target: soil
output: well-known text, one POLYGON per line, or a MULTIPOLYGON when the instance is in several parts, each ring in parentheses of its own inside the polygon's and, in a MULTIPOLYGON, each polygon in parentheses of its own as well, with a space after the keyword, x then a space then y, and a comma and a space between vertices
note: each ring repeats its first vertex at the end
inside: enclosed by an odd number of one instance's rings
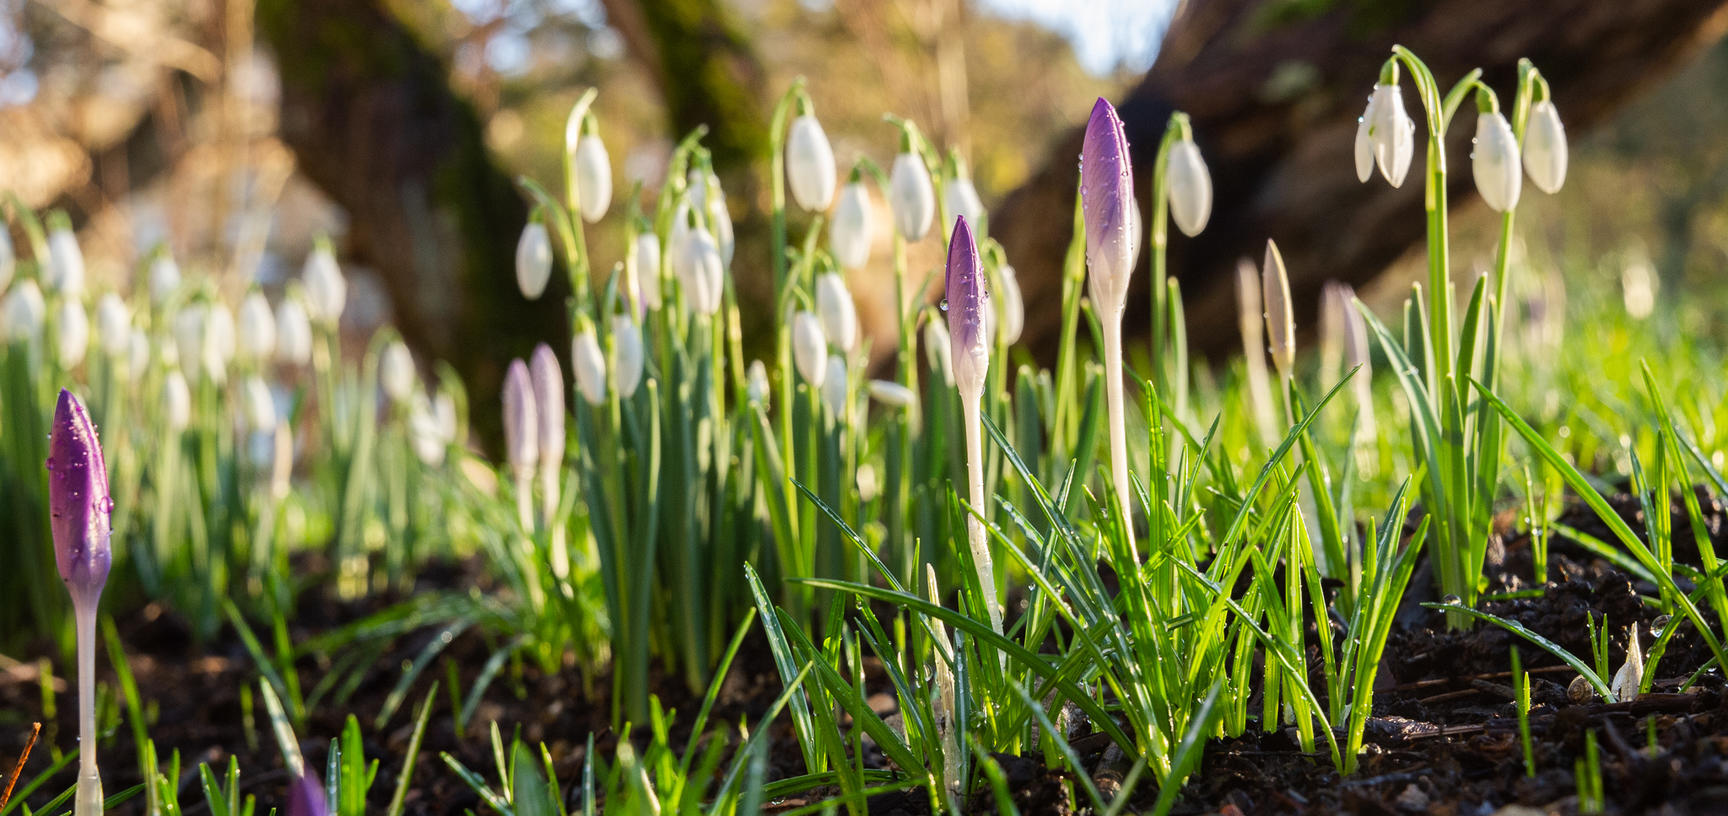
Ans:
MULTIPOLYGON (((1707 671, 1689 688, 1682 683, 1710 657, 1694 629, 1683 627, 1657 665, 1651 693, 1626 704, 1568 695, 1574 672, 1540 649, 1492 625, 1455 633, 1419 602, 1436 600, 1426 573, 1416 575, 1381 665, 1365 754, 1358 774, 1341 778, 1324 755, 1302 753, 1289 729, 1259 730, 1208 745, 1202 767, 1181 793, 1177 814, 1529 814, 1578 812, 1573 762, 1584 755, 1585 732, 1595 732, 1609 813, 1728 814, 1728 690, 1719 671, 1707 671), (1509 673, 1509 650, 1515 643, 1533 680, 1530 718, 1536 774, 1525 776, 1509 673)), ((231 632, 200 648, 175 616, 152 607, 118 624, 142 696, 156 711, 150 731, 164 760, 175 749, 183 757, 182 798, 189 814, 204 812, 196 763, 238 757, 245 791, 258 795, 261 813, 280 802, 288 778, 260 704, 248 724, 240 690, 258 681, 251 658, 231 632)), ((495 775, 486 724, 495 720, 507 731, 519 723, 523 739, 546 743, 567 793, 579 779, 589 732, 601 757, 611 758, 619 735, 609 729, 608 677, 582 677, 573 667, 546 674, 528 663, 508 668, 491 688, 465 736, 457 736, 447 694, 436 700, 407 801, 408 814, 485 812, 483 803, 439 758, 444 751, 488 779, 495 775)), ((1486 601, 1484 610, 1519 622, 1589 660, 1586 616, 1607 617, 1613 667, 1618 668, 1633 625, 1648 655, 1658 612, 1641 599, 1658 593, 1569 539, 1552 539, 1546 584, 1536 583, 1529 538, 1510 534, 1490 547, 1489 594, 1519 593, 1519 597, 1486 601)), ((401 638, 380 654, 346 703, 315 708, 299 735, 309 764, 322 769, 329 745, 351 712, 360 717, 367 756, 382 758, 369 803, 381 810, 396 787, 416 705, 443 662, 427 673, 384 729, 370 727, 401 671, 434 634, 429 629, 401 638)), ((712 722, 754 721, 781 690, 764 642, 752 637, 722 687, 712 722)), ((43 707, 42 684, 34 664, 0 666, 0 786, 43 707)), ((1072 779, 1045 769, 1041 757, 998 756, 1022 814, 1076 813, 1072 779)), ((385 608, 395 597, 352 603, 303 598, 290 634, 298 641, 385 608)), ((51 746, 75 745, 74 703, 63 675, 52 680, 59 704, 24 772, 26 781, 48 766, 51 746)), ((110 793, 138 780, 133 743, 123 723, 101 756, 110 793)), ((684 713, 672 727, 681 742, 701 701, 676 678, 656 674, 652 686, 666 707, 684 713)), ((447 649, 469 689, 494 646, 471 629, 447 649)), ((771 778, 802 773, 798 750, 784 716, 772 732, 771 778)), ((426 570, 416 591, 474 585, 480 566, 471 562, 426 570)), ((922 792, 877 796, 869 805, 874 814, 927 814, 922 792)), ((1684 507, 1676 496, 1672 506, 1676 561, 1698 564, 1684 507)), ((1728 553, 1723 507, 1700 493, 1708 532, 1720 552, 1728 553)), ((1587 507, 1572 505, 1561 522, 1603 540, 1612 536, 1587 507)), ((1093 736, 1073 741, 1087 768, 1110 767, 1104 741, 1093 736)), ((1622 494, 1611 503, 1636 531, 1643 523, 1636 500, 1622 494)), ((308 684, 332 666, 308 657, 298 667, 308 684)), ((1150 805, 1156 791, 1144 783, 1130 793, 1130 809, 1150 805)), ((1097 779, 1107 793, 1119 786, 1120 773, 1104 770, 1097 779)), ((998 812, 987 791, 972 802, 974 812, 998 812)), ((875 678, 875 699, 893 706, 885 681, 875 678)), ((50 787, 65 788, 73 778, 64 772, 50 787)), ((98 662, 105 682, 113 679, 104 656, 98 662)), ((774 803, 783 811, 812 800, 774 803)))

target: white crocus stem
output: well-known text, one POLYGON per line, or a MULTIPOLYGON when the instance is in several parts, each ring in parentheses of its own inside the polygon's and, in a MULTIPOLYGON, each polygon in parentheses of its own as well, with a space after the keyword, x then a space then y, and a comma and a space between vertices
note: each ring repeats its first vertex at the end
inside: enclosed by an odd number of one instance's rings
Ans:
POLYGON ((803 209, 813 212, 825 211, 832 201, 837 181, 837 171, 833 152, 829 141, 817 118, 806 110, 791 122, 786 139, 786 174, 793 200, 803 209))
POLYGON ((549 281, 553 263, 552 249, 548 232, 543 222, 537 219, 530 221, 524 228, 519 238, 515 256, 515 270, 519 291, 527 300, 536 300, 542 295, 549 281))
MULTIPOLYGON (((987 506, 984 482, 980 393, 961 387, 959 391, 962 409, 967 464, 968 498, 972 511, 968 513, 967 526, 969 543, 992 630, 997 633, 1003 633, 1003 614, 995 586, 993 560, 989 549, 983 524, 976 514, 984 512, 987 506)), ((1005 662, 1005 653, 998 652, 998 659, 1005 662)), ((1120 352, 1120 339, 1118 330, 1118 355, 1120 352)))
POLYGON ((844 269, 854 270, 863 268, 868 263, 872 239, 872 209, 867 189, 861 181, 854 179, 841 190, 839 200, 834 212, 829 234, 830 249, 837 263, 844 269))
POLYGON ((1113 419, 1108 423, 1111 452, 1111 469, 1113 488, 1116 494, 1125 535, 1130 542, 1133 538, 1133 522, 1125 423, 1120 419, 1126 416, 1125 410, 1121 314, 1118 310, 1102 322, 1105 352, 1105 375, 1107 414, 1113 419))
POLYGON ((1566 177, 1569 158, 1565 131, 1552 100, 1544 99, 1531 106, 1526 127, 1523 149, 1523 164, 1533 183, 1545 193, 1553 194, 1560 190, 1566 177))
POLYGON ((1472 152, 1472 170, 1475 183, 1485 203, 1497 212, 1508 212, 1516 206, 1521 193, 1522 171, 1517 142, 1510 125, 1498 110, 1481 113, 1478 117, 1474 148, 1472 152))
POLYGON ((1171 145, 1167 160, 1167 194, 1172 220, 1184 234, 1191 237, 1199 234, 1208 223, 1213 199, 1213 191, 1209 171, 1197 146, 1191 139, 1184 138, 1171 145))
POLYGON ((97 762, 97 738, 94 684, 94 656, 96 612, 95 603, 74 603, 74 614, 77 640, 80 725, 80 768, 75 799, 74 816, 100 816, 104 811, 104 797, 97 762))
MULTIPOLYGON (((946 789, 952 793, 957 793, 961 784, 958 774, 960 749, 954 724, 956 687, 952 664, 954 659, 947 628, 940 619, 931 617, 931 633, 935 642, 934 667, 936 693, 931 701, 935 723, 943 756, 942 779, 946 789)), ((933 564, 926 564, 927 588, 929 600, 933 605, 941 606, 940 593, 933 564)))

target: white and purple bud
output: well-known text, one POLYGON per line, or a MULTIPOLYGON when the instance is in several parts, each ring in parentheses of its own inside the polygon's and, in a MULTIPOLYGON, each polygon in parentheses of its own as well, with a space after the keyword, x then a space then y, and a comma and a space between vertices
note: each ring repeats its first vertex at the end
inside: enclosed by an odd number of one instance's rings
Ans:
POLYGON ((50 521, 58 570, 77 608, 92 613, 108 578, 112 559, 110 535, 112 504, 106 467, 97 431, 81 401, 68 390, 60 390, 49 441, 50 453, 48 460, 50 521))
POLYGON ((1085 131, 1081 162, 1081 196, 1086 235, 1089 292, 1099 315, 1117 320, 1125 307, 1126 296, 1138 249, 1138 219, 1134 217, 1133 172, 1123 126, 1113 106, 1101 97, 1095 104, 1085 131))
POLYGON ((962 393, 974 397, 982 395, 989 362, 988 314, 990 309, 988 286, 969 224, 963 218, 956 223, 949 245, 945 281, 945 303, 949 318, 949 334, 955 383, 962 393))

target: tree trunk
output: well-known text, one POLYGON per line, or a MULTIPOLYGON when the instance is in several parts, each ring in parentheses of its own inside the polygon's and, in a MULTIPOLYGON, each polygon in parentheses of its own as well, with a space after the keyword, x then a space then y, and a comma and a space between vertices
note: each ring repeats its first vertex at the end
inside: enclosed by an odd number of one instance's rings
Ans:
MULTIPOLYGON (((1365 284, 1423 237, 1422 126, 1418 125, 1416 165, 1400 190, 1377 178, 1363 185, 1355 177, 1352 146, 1358 117, 1392 43, 1406 44, 1432 68, 1443 90, 1474 66, 1507 103, 1515 87, 1517 59, 1528 56, 1549 80, 1569 135, 1575 137, 1721 35, 1728 21, 1724 0, 1557 0, 1507 3, 1455 0, 1422 3, 1339 0, 1309 17, 1264 0, 1210 0, 1188 3, 1173 26, 1155 66, 1119 104, 1133 155, 1142 210, 1148 214, 1152 162, 1171 110, 1187 111, 1213 175, 1216 207, 1204 234, 1190 240, 1171 229, 1170 269, 1181 281, 1195 352, 1213 355, 1239 347, 1231 270, 1239 257, 1260 258, 1266 238, 1276 239, 1288 266, 1299 322, 1311 325, 1321 286, 1328 279, 1365 284)), ((1046 165, 991 213, 991 229, 1019 270, 1027 303, 1059 303, 1060 267, 1069 232, 1082 130, 1076 128, 1058 143, 1046 165)), ((1450 203, 1468 206, 1475 200, 1468 160, 1473 113, 1466 109, 1454 123, 1448 141, 1450 203)), ((1055 310, 1030 310, 1025 332, 1039 353, 1053 353, 1060 317, 1055 310)), ((1150 305, 1144 267, 1129 298, 1129 323, 1144 332, 1150 305)), ((1406 104, 1420 123, 1424 117, 1406 76, 1406 104)), ((1077 118, 1090 108, 1090 100, 1074 100, 1077 118)), ((1467 271, 1455 262, 1454 279, 1467 271)))

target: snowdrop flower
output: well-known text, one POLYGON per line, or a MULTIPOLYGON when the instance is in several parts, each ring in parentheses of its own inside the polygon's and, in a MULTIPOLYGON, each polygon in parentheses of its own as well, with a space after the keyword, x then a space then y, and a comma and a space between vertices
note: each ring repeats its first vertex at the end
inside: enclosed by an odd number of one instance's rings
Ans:
POLYGON ((254 374, 246 378, 242 387, 242 391, 245 426, 249 431, 260 432, 273 431, 277 423, 276 409, 273 396, 268 385, 260 375, 254 374))
POLYGON ((981 396, 989 363, 989 343, 986 325, 990 309, 988 288, 969 223, 962 219, 957 221, 950 243, 946 270, 945 301, 950 318, 949 331, 955 382, 964 395, 981 396))
POLYGON ((1399 84, 1376 84, 1366 115, 1369 116, 1369 136, 1373 146, 1374 158, 1384 178, 1394 187, 1400 187, 1408 172, 1414 155, 1414 137, 1415 123, 1406 111, 1399 84))
POLYGON ((262 292, 254 290, 242 300, 237 317, 237 338, 236 349, 238 358, 245 362, 263 362, 269 360, 277 346, 277 329, 274 313, 262 292))
POLYGON ((632 396, 640 384, 644 362, 644 350, 641 330, 637 323, 627 315, 613 315, 611 331, 613 354, 611 369, 611 379, 613 387, 622 399, 626 399, 632 396))
POLYGON ((1095 306, 1106 319, 1119 321, 1137 255, 1138 219, 1131 216, 1134 210, 1132 167, 1122 124, 1114 108, 1106 100, 1100 99, 1094 105, 1084 136, 1081 167, 1081 197, 1086 232, 1089 293, 1095 306))
POLYGON ((1374 144, 1371 134, 1374 115, 1374 103, 1375 95, 1371 94, 1365 111, 1358 119, 1358 125, 1354 142, 1354 154, 1355 166, 1359 182, 1366 183, 1371 176, 1374 168, 1374 144))
POLYGON ((952 351, 950 338, 945 321, 939 317, 933 316, 926 323, 922 331, 922 338, 931 368, 949 384, 954 382, 952 351))
POLYGON ((829 246, 835 260, 843 269, 854 270, 863 268, 868 262, 872 241, 872 210, 867 190, 855 172, 852 180, 841 190, 839 200, 834 212, 829 234, 829 246))
POLYGON ((202 361, 205 375, 212 381, 219 384, 226 381, 227 366, 234 356, 236 343, 234 319, 227 306, 219 301, 212 301, 205 307, 203 321, 202 361))
POLYGON ((130 313, 124 302, 116 293, 108 292, 99 299, 95 310, 98 342, 104 354, 112 360, 122 360, 130 348, 132 330, 130 313))
POLYGON ((848 375, 846 361, 841 355, 835 354, 829 356, 826 366, 826 370, 821 387, 821 396, 831 413, 844 422, 846 414, 848 375))
POLYGON ((797 311, 792 320, 792 349, 794 362, 798 372, 812 387, 820 388, 826 376, 827 339, 821 321, 808 311, 797 311))
POLYGON ((1265 258, 1261 272, 1262 295, 1265 311, 1270 354, 1281 377, 1287 381, 1292 375, 1295 352, 1294 319, 1286 269, 1280 253, 1274 242, 1268 240, 1265 258))
POLYGON ((381 353, 379 364, 380 385, 384 393, 393 403, 404 404, 411 396, 417 381, 417 375, 412 354, 400 339, 392 339, 385 346, 381 353))
POLYGON ((1508 122, 1499 111, 1479 113, 1473 151, 1471 155, 1474 181, 1485 203, 1497 212, 1508 212, 1516 206, 1521 192, 1522 173, 1517 141, 1508 122))
POLYGON ((746 379, 746 392, 749 402, 766 407, 770 386, 765 364, 758 358, 752 361, 747 370, 746 379))
POLYGON ((307 310, 311 319, 321 325, 334 327, 338 322, 346 304, 347 286, 330 245, 325 241, 319 241, 313 252, 309 255, 302 270, 307 310))
POLYGON ((1017 272, 1013 266, 1004 264, 998 269, 1000 297, 1002 312, 1001 341, 1007 345, 1012 345, 1022 336, 1025 317, 1023 294, 1017 279, 1017 272))
POLYGON ((534 390, 527 364, 518 358, 511 362, 507 370, 502 391, 504 433, 507 457, 514 479, 518 505, 519 521, 524 529, 531 529, 533 522, 531 506, 531 482, 539 455, 538 428, 539 421, 534 390))
POLYGON ((552 249, 547 229, 539 219, 535 218, 524 227, 517 245, 515 259, 516 277, 519 289, 526 299, 535 300, 541 296, 548 284, 553 263, 552 249))
POLYGON ((148 288, 152 303, 160 307, 179 289, 182 279, 180 268, 170 253, 163 249, 156 254, 149 267, 148 280, 148 288))
POLYGON ((707 214, 713 237, 722 262, 722 268, 729 268, 734 258, 735 246, 735 237, 734 226, 725 195, 719 184, 718 179, 710 177, 711 193, 707 200, 707 214))
POLYGON ((921 158, 912 151, 909 136, 891 166, 889 197, 897 230, 906 241, 914 243, 924 238, 929 231, 936 214, 936 204, 933 184, 927 168, 921 158))
POLYGON ((16 262, 15 250, 11 240, 9 230, 0 223, 0 292, 4 292, 11 281, 15 272, 16 262))
POLYGON ((684 238, 681 250, 674 259, 674 266, 688 306, 696 314, 711 316, 719 310, 722 298, 724 265, 719 248, 710 232, 700 225, 690 229, 684 238))
POLYGON ((90 336, 89 320, 84 308, 76 299, 69 298, 60 302, 55 318, 56 358, 61 369, 71 369, 77 367, 83 360, 87 353, 90 336))
POLYGON ((182 373, 177 369, 169 369, 164 376, 161 395, 163 422, 172 435, 182 432, 190 425, 191 398, 188 384, 182 373))
POLYGON ((790 125, 785 146, 787 180, 794 200, 801 208, 813 212, 825 211, 832 201, 837 181, 837 171, 833 152, 828 139, 819 122, 806 105, 790 125))
POLYGON ((1638 696, 1644 673, 1644 661, 1639 641, 1638 626, 1632 628, 1626 652, 1626 661, 1614 676, 1610 687, 1616 702, 1633 702, 1638 696))
POLYGON ((1197 147, 1191 138, 1182 138, 1172 145, 1167 157, 1167 195, 1171 217, 1179 229, 1187 236, 1196 236, 1204 229, 1209 219, 1213 195, 1212 185, 1208 169, 1197 147))
POLYGON ((815 284, 815 301, 824 332, 829 342, 842 351, 850 352, 856 348, 859 333, 856 306, 843 278, 838 274, 830 272, 818 275, 815 284))
POLYGON ((129 335, 125 373, 126 381, 135 381, 146 369, 149 363, 151 348, 149 337, 142 329, 132 328, 129 335))
POLYGON ((944 204, 950 217, 947 227, 951 232, 957 218, 963 218, 971 225, 983 225, 986 213, 984 204, 971 178, 966 172, 964 163, 955 158, 954 163, 955 175, 946 183, 944 191, 944 204))
POLYGON ((86 273, 84 257, 68 220, 60 213, 54 213, 49 217, 47 282, 54 291, 69 298, 78 297, 83 293, 86 273))
POLYGON ((590 405, 600 405, 607 399, 607 379, 606 362, 595 331, 592 326, 585 325, 574 335, 571 359, 578 391, 590 405))
POLYGON ((912 390, 898 383, 885 380, 871 380, 867 387, 869 396, 878 402, 890 407, 901 408, 907 408, 914 404, 916 396, 912 390))
POLYGON ((274 320, 277 335, 275 348, 277 359, 286 365, 304 365, 310 361, 313 341, 311 323, 300 295, 292 290, 277 304, 274 320))
POLYGON ((1526 128, 1523 149, 1523 164, 1533 183, 1545 193, 1552 194, 1560 190, 1564 182, 1568 166, 1568 146, 1563 125, 1551 100, 1543 99, 1532 106, 1526 128))
POLYGON ((634 292, 637 298, 636 305, 640 309, 659 309, 662 305, 661 278, 661 255, 659 239, 652 230, 644 230, 637 235, 634 245, 635 250, 630 259, 634 265, 631 277, 635 283, 634 292))
POLYGON ((589 223, 598 222, 608 211, 612 195, 612 177, 609 154, 593 123, 591 114, 585 121, 582 136, 578 142, 571 160, 573 173, 579 200, 582 218, 589 223))
POLYGON ((33 342, 40 337, 46 313, 46 305, 41 291, 35 280, 27 278, 20 281, 7 292, 3 312, 7 341, 15 343, 33 342))
POLYGON ((411 444, 418 459, 428 467, 437 467, 443 463, 449 443, 444 437, 433 404, 424 391, 416 391, 410 406, 407 425, 411 444))

